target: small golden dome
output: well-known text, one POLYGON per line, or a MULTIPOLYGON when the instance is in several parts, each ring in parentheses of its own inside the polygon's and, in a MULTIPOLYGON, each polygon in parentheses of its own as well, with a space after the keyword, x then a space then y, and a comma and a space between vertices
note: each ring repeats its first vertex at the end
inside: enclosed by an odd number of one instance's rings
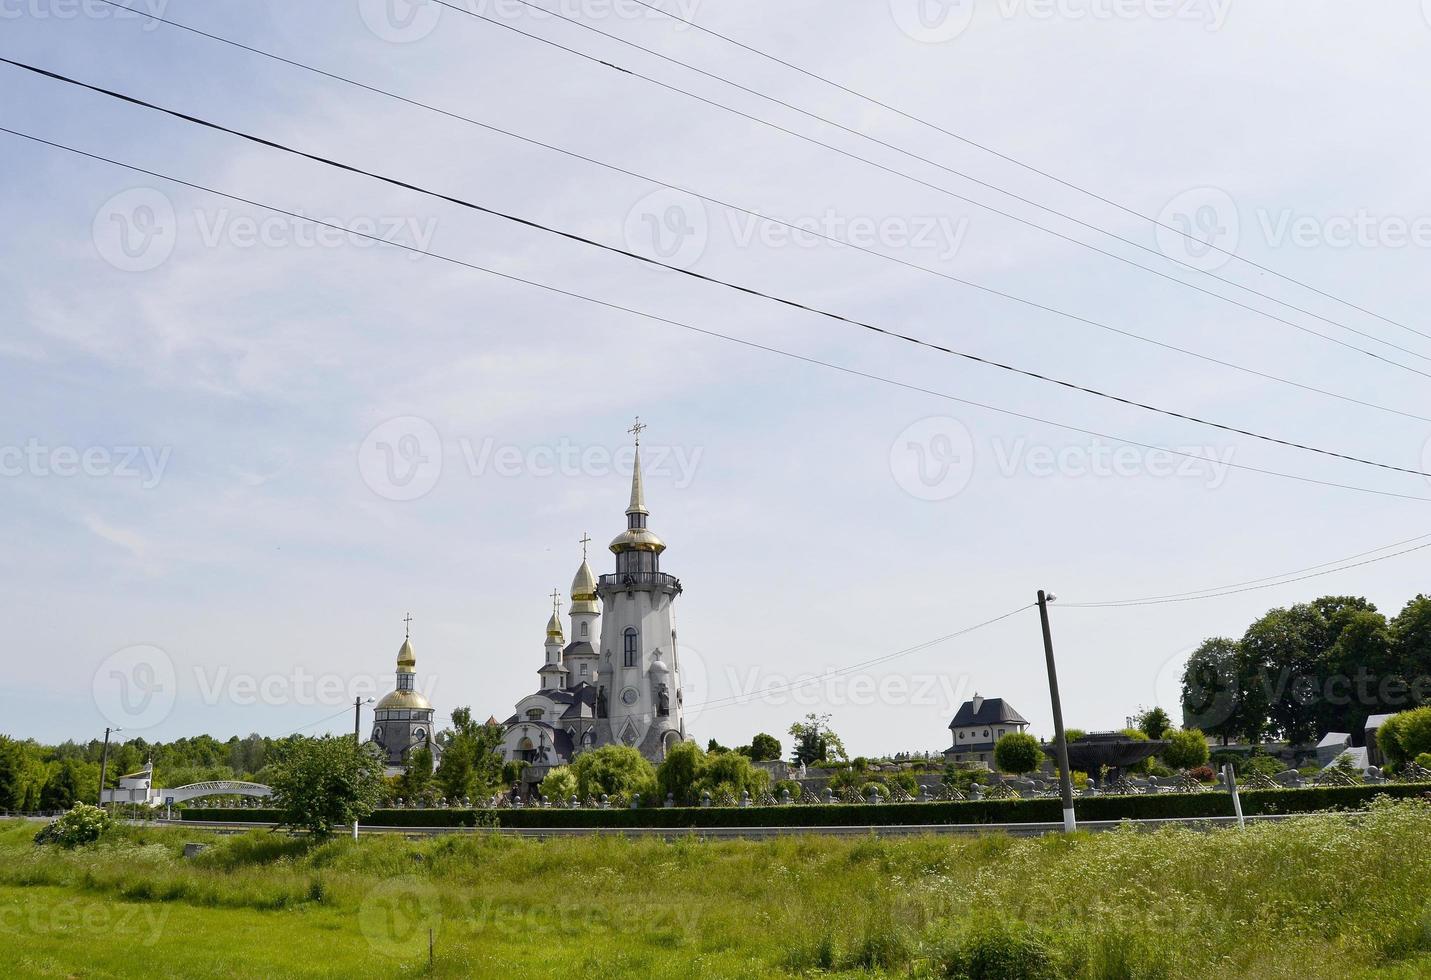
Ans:
POLYGON ((414 691, 395 690, 382 698, 376 705, 377 710, 405 709, 410 710, 432 710, 431 704, 420 692, 414 691))
POLYGON ((548 639, 562 640, 563 633, 557 613, 553 612, 548 622, 546 634, 548 639))
POLYGON ((665 543, 658 535, 646 528, 629 528, 613 539, 608 548, 614 553, 618 553, 633 551, 647 551, 659 554, 666 549, 665 543))
POLYGON ((583 560, 572 582, 570 598, 574 601, 587 601, 596 599, 597 589, 597 580, 592 569, 587 560, 583 560))
POLYGON ((398 653, 397 664, 399 670, 405 672, 413 672, 415 668, 415 654, 411 643, 410 638, 406 638, 398 653))

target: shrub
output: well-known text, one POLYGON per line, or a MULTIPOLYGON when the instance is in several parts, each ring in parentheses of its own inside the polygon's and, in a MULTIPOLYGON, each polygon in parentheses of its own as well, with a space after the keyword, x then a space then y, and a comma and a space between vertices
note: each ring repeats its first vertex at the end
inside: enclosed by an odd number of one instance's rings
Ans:
POLYGON ((562 766, 551 769, 541 783, 539 789, 542 798, 548 801, 565 803, 573 796, 577 794, 577 779, 567 766, 562 766))
POLYGON ((1415 764, 1425 769, 1431 770, 1431 752, 1423 753, 1416 758, 1415 764))
POLYGON ((1170 744, 1164 749, 1162 756, 1167 765, 1175 769, 1193 769, 1207 764, 1209 757, 1209 750, 1204 732, 1194 728, 1169 733, 1165 735, 1170 744))
POLYGON ((697 792, 709 792, 714 798, 722 788, 726 790, 738 801, 744 791, 755 798, 769 787, 770 779, 769 773, 754 766, 746 756, 736 753, 722 753, 707 757, 699 769, 695 788, 697 792))
POLYGON ((570 768, 577 781, 577 794, 583 798, 622 794, 628 797, 639 793, 645 799, 653 798, 656 792, 656 772, 636 749, 625 746, 609 745, 581 753, 572 764, 570 768))
POLYGON ((383 793, 382 764, 370 745, 358 746, 345 735, 300 739, 287 746, 272 771, 271 784, 282 813, 281 824, 286 827, 305 830, 319 837, 328 836, 335 825, 345 826, 365 818, 375 809, 383 793))
POLYGON ((863 784, 860 789, 861 799, 869 800, 872 793, 882 801, 888 801, 890 797, 890 791, 888 787, 882 783, 874 781, 870 781, 863 784))
POLYGON ((663 805, 669 795, 677 806, 696 805, 698 795, 696 784, 707 756, 695 742, 681 742, 670 749, 657 771, 657 787, 658 803, 663 805))
POLYGON ((781 792, 788 792, 792 803, 799 802, 804 792, 802 784, 795 780, 788 779, 777 782, 774 788, 774 796, 778 803, 782 799, 781 792))
POLYGON ((65 848, 72 848, 97 841, 112 823, 107 812, 96 806, 80 803, 42 829, 34 838, 36 844, 57 844, 65 848))
POLYGON ((1190 776, 1200 782, 1209 783, 1215 781, 1216 777, 1215 771, 1207 764, 1188 770, 1190 776))
POLYGON ((1242 772, 1257 773, 1268 776, 1273 776, 1284 771, 1285 767, 1280 760, 1265 754, 1253 754, 1244 761, 1242 767, 1238 771, 1239 776, 1242 772))
POLYGON ((1376 742, 1389 764, 1398 766, 1425 753, 1431 753, 1431 706, 1400 712, 1387 720, 1375 734, 1376 742))
POLYGON ((1043 760, 1043 751, 1036 737, 1023 732, 1012 732, 1000 738, 995 746, 994 757, 996 766, 1003 772, 1018 774, 1029 773, 1041 767, 1043 760))
POLYGON ((945 976, 959 980, 1008 980, 1013 977, 1022 980, 1057 980, 1059 974, 1049 947, 1032 929, 999 924, 966 935, 956 943, 946 959, 945 976))

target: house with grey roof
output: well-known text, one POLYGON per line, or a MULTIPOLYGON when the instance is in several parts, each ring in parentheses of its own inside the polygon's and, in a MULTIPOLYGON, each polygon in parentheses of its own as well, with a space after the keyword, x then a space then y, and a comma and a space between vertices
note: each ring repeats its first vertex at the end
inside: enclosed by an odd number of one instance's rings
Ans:
POLYGON ((951 745, 944 753, 945 762, 973 764, 981 763, 992 767, 994 747, 999 739, 1010 733, 1026 731, 1030 723, 1003 698, 985 698, 976 693, 972 699, 963 703, 950 723, 951 745))

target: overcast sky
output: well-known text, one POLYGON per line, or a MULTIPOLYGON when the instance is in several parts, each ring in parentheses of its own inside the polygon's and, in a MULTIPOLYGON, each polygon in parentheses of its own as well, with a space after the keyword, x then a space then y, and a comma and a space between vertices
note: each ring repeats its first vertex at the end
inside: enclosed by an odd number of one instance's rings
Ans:
MULTIPOLYGON (((1116 728, 1142 704, 1174 707, 1182 658, 1207 635, 1237 635, 1264 610, 1328 592, 1366 594, 1390 615, 1427 584, 1427 551, 1292 585, 1195 602, 1090 611, 1064 604, 1201 590, 1320 564, 1431 531, 1431 500, 1373 495, 1127 448, 1119 439, 1411 498, 1431 498, 1428 480, 1331 459, 1111 403, 766 302, 5 67, 2 125, 243 197, 753 343, 1115 438, 1099 438, 838 371, 404 252, 0 133, 2 508, 1 612, 11 638, 0 730, 47 741, 98 736, 108 723, 149 738, 349 729, 352 697, 386 692, 409 610, 421 684, 444 716, 457 705, 502 717, 536 685, 552 588, 567 591, 589 531, 598 573, 613 567, 605 545, 624 525, 632 418, 644 420, 650 526, 669 542, 662 565, 685 585, 677 607, 691 734, 734 745, 827 711, 854 753, 944 749, 956 705, 974 692, 1007 698, 1045 735, 1052 728, 1038 624, 1033 612, 791 694, 735 703, 720 700, 914 648, 1057 592, 1053 625, 1069 725, 1116 728)), ((1158 0, 967 3, 666 0, 699 22, 897 107, 1370 311, 1362 312, 1186 241, 1166 229, 663 17, 607 0, 561 0, 569 16, 907 149, 923 163, 513 2, 485 0, 470 9, 918 177, 920 184, 453 10, 340 0, 298 4, 146 0, 145 9, 516 133, 1134 334, 1400 412, 1427 416, 1431 346, 1431 334, 1430 23, 1419 5, 1158 0), (972 199, 1287 320, 1261 316, 981 208, 972 199), (1118 234, 1125 244, 941 169, 956 170, 1118 234), (1175 264, 1169 256, 1277 297, 1300 313, 1175 264)), ((1431 423, 1257 378, 788 229, 112 9, 43 0, 3 0, 0 53, 474 202, 930 341, 1199 417, 1405 468, 1431 469, 1431 423)))

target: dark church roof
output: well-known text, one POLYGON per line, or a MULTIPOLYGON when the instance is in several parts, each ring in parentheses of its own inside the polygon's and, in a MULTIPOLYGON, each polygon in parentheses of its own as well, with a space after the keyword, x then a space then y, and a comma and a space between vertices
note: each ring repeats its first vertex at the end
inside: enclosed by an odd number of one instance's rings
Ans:
POLYGON ((950 723, 949 728, 1005 723, 1027 725, 1030 723, 1002 698, 981 698, 976 695, 975 699, 963 703, 950 723))

